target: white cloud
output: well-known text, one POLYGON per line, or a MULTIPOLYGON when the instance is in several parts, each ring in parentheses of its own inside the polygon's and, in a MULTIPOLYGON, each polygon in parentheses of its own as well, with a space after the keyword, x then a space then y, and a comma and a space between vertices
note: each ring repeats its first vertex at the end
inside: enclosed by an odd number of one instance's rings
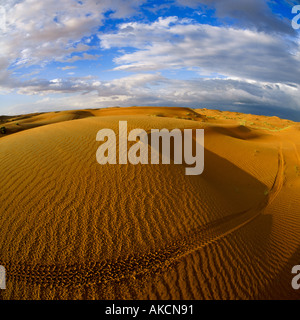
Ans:
POLYGON ((118 66, 114 70, 140 71, 187 68, 196 68, 204 74, 217 73, 230 77, 238 77, 262 81, 277 82, 289 82, 300 83, 300 61, 299 57, 300 47, 298 42, 280 36, 256 31, 191 23, 180 20, 176 17, 169 17, 165 19, 160 18, 152 24, 138 23, 127 23, 120 25, 116 33, 99 35, 103 48, 133 46, 136 50, 132 53, 124 53, 114 60, 118 66))
MULTIPOLYGON (((138 74, 109 81, 100 81, 92 77, 78 78, 71 78, 70 80, 56 79, 43 83, 36 83, 20 89, 20 93, 26 94, 37 93, 52 95, 51 99, 38 101, 34 105, 36 111, 59 110, 62 105, 65 109, 95 108, 117 105, 121 106, 144 105, 158 105, 200 107, 211 107, 221 109, 234 109, 247 112, 255 110, 268 109, 271 113, 284 115, 283 106, 290 106, 286 111, 299 110, 300 85, 291 85, 253 81, 247 81, 239 79, 212 79, 178 80, 165 78, 160 73, 152 74, 138 74), (54 99, 54 93, 59 95, 54 99)), ((21 113, 31 105, 21 104, 10 110, 16 113, 21 113)))
MULTIPOLYGON (((16 63, 16 65, 28 65, 37 64, 53 60, 60 60, 74 52, 83 52, 90 49, 89 45, 85 45, 79 42, 83 37, 88 36, 99 28, 103 22, 104 14, 111 9, 116 17, 125 17, 133 13, 141 2, 118 0, 114 1, 104 0, 100 1, 92 0, 75 1, 73 0, 60 0, 59 3, 55 0, 39 1, 41 0, 25 0, 21 1, 8 1, 5 6, 6 10, 6 25, 5 32, 0 32, 0 55, 7 58, 9 64, 16 63)), ((83 56, 84 59, 92 57, 89 56, 83 56)))
POLYGON ((75 69, 78 67, 74 66, 66 66, 64 67, 60 67, 58 68, 64 71, 67 70, 75 69))
POLYGON ((27 67, 35 65, 41 67, 52 61, 56 61, 64 63, 72 63, 81 60, 97 60, 101 55, 87 53, 90 49, 94 49, 89 44, 91 39, 87 38, 86 42, 81 41, 84 37, 88 37, 100 27, 103 24, 104 14, 112 11, 112 15, 123 18, 135 13, 139 5, 146 1, 103 0, 99 1, 95 0, 84 0, 80 1, 68 0, 60 0, 59 3, 55 0, 39 1, 41 0, 23 0, 19 1, 11 0, 7 0, 4 5, 6 16, 6 24, 5 29, 0 29, 0 90, 4 90, 18 88, 22 91, 27 92, 31 92, 28 88, 36 88, 35 82, 46 84, 49 83, 44 79, 39 80, 21 81, 21 79, 13 76, 13 70, 25 66, 27 67))
MULTIPOLYGON (((248 28, 252 28, 259 31, 266 31, 270 33, 284 33, 292 35, 293 33, 295 36, 295 31, 290 26, 290 21, 287 19, 283 19, 278 15, 274 14, 271 9, 270 5, 276 5, 276 1, 270 0, 219 0, 174 0, 177 4, 197 9, 196 8, 207 6, 216 10, 216 17, 223 19, 229 18, 234 21, 236 25, 248 28)), ((295 5, 297 0, 292 1, 295 5)))
POLYGON ((83 53, 81 56, 77 55, 74 55, 70 58, 65 58, 57 61, 71 63, 82 60, 95 60, 99 59, 100 55, 94 54, 83 53))

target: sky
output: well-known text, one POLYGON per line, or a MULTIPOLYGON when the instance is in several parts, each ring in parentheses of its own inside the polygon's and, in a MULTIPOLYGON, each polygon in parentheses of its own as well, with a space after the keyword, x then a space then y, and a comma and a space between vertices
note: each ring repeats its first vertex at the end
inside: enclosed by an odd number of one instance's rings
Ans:
POLYGON ((293 6, 300 5, 298 0, 172 0, 159 1, 149 0, 0 0, 0 114, 12 115, 36 112, 119 106, 177 106, 195 108, 206 108, 275 116, 300 121, 300 29, 292 28, 292 20, 296 21, 297 13, 292 13, 293 6))

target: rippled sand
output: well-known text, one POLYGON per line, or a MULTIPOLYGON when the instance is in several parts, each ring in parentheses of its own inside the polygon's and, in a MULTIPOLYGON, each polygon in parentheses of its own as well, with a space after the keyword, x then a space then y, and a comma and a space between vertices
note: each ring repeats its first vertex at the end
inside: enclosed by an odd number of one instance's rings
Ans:
POLYGON ((300 262, 300 124, 277 118, 201 109, 140 107, 54 112, 6 118, 2 117, 0 125, 7 127, 7 134, 0 136, 0 264, 5 266, 7 271, 7 289, 0 292, 2 299, 282 299, 299 298, 299 293, 291 288, 291 268, 300 262), (205 129, 205 172, 198 176, 185 176, 185 165, 118 165, 99 165, 96 160, 96 151, 100 144, 95 137, 101 128, 111 128, 117 132, 120 119, 128 121, 128 129, 141 128, 148 130, 152 128, 205 129))

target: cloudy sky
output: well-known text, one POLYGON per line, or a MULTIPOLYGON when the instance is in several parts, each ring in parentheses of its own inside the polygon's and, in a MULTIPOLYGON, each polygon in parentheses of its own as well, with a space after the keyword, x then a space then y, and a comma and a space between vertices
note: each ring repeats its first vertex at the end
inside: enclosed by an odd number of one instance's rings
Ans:
POLYGON ((18 114, 32 112, 101 107, 143 105, 202 107, 259 114, 275 115, 300 121, 300 29, 296 30, 292 27, 292 19, 297 15, 292 13, 293 6, 300 5, 298 0, 167 0, 163 1, 143 0, 0 0, 0 114, 18 114))

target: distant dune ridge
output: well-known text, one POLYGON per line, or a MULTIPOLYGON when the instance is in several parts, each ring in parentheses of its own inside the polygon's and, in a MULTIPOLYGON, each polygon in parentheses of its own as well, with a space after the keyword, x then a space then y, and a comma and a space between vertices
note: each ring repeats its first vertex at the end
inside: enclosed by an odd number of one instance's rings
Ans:
POLYGON ((300 292, 292 288, 292 268, 300 262, 300 123, 277 118, 205 109, 142 107, 116 108, 52 112, 0 118, 0 127, 5 127, 6 133, 0 133, 0 265, 6 266, 6 290, 0 290, 0 298, 8 299, 298 299, 300 292), (195 176, 185 176, 185 164, 99 164, 96 160, 96 151, 100 144, 96 139, 97 132, 105 127, 118 131, 119 121, 127 121, 129 130, 141 128, 148 132, 152 129, 205 129, 205 164, 203 174, 195 176))

